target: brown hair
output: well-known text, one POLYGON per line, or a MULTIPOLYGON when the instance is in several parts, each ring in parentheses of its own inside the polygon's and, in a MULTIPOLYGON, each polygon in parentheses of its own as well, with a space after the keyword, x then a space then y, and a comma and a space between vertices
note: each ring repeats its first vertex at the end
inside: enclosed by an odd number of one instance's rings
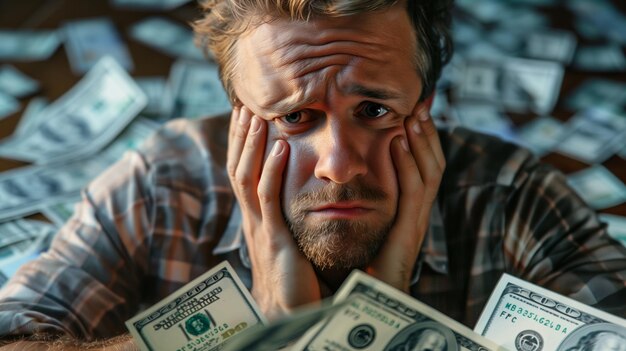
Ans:
MULTIPOLYGON (((206 0, 202 2, 204 17, 196 21, 193 26, 196 33, 196 42, 208 56, 212 56, 218 64, 222 82, 231 100, 234 101, 235 95, 232 83, 236 66, 235 49, 238 36, 262 21, 274 18, 285 17, 295 20, 306 20, 313 16, 327 16, 336 17, 352 15, 359 13, 386 9, 394 5, 399 0, 206 0)), ((407 12, 416 32, 417 42, 417 50, 415 54, 418 72, 422 78, 423 88, 421 101, 432 94, 443 67, 449 60, 452 53, 452 46, 449 29, 451 0, 406 0, 407 4, 407 12)))

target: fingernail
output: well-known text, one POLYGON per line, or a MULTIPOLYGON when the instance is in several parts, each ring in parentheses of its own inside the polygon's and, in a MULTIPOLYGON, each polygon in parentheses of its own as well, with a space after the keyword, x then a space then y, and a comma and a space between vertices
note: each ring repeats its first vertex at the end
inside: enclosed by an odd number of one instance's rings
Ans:
POLYGON ((275 157, 280 156, 282 153, 284 149, 284 147, 280 141, 276 141, 274 144, 272 151, 272 155, 275 157))
POLYGON ((418 121, 415 121, 415 122, 412 127, 413 131, 417 134, 420 134, 421 132, 421 128, 418 121))
POLYGON ((427 121, 430 117, 430 115, 428 109, 424 108, 420 113, 419 115, 419 119, 422 121, 427 121))
POLYGON ((258 117, 253 117, 252 120, 250 131, 251 134, 255 134, 260 130, 261 124, 258 117))
POLYGON ((250 111, 246 108, 242 108, 239 114, 239 121, 240 125, 246 125, 249 121, 251 116, 250 111))
POLYGON ((408 152, 409 150, 407 140, 405 138, 401 137, 400 140, 401 145, 404 150, 408 152))

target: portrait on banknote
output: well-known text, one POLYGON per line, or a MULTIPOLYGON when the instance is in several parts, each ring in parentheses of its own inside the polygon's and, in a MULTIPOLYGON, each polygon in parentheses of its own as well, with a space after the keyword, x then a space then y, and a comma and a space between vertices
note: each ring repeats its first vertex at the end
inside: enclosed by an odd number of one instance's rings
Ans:
POLYGON ((436 323, 431 321, 420 322, 409 325, 392 339, 385 350, 390 351, 455 351, 460 349, 457 343, 453 332, 440 323, 436 323))

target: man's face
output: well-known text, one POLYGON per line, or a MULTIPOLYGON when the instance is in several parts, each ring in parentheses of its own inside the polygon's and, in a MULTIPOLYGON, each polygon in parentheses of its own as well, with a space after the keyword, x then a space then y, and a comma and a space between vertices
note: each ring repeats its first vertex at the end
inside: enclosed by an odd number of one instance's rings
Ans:
POLYGON ((405 134, 403 121, 413 110, 418 101, 422 87, 414 61, 415 36, 403 2, 385 11, 338 18, 315 18, 307 22, 292 22, 280 19, 259 26, 242 36, 237 45, 237 73, 233 83, 238 99, 255 114, 268 121, 268 136, 265 158, 276 140, 283 139, 290 144, 290 157, 283 177, 282 202, 283 213, 301 250, 319 268, 345 268, 362 267, 374 257, 394 221, 397 208, 398 190, 396 174, 390 151, 391 140, 396 136, 405 134))

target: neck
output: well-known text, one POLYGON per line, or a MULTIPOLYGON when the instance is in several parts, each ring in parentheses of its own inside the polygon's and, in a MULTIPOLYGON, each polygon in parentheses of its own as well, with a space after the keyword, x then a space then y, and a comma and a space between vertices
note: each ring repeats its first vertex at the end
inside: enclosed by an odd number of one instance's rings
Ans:
POLYGON ((332 268, 330 269, 316 269, 316 272, 321 284, 326 286, 321 289, 324 298, 331 296, 336 292, 352 270, 350 269, 338 269, 332 268))

